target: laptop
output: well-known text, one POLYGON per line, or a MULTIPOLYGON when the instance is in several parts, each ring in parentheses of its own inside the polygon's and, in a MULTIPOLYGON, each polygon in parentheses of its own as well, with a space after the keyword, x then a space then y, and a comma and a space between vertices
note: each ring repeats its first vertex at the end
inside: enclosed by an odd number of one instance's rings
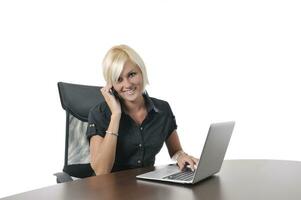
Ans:
POLYGON ((175 164, 168 165, 150 172, 135 176, 139 179, 160 181, 187 184, 193 184, 205 179, 219 172, 221 168, 228 145, 234 128, 235 122, 231 121, 229 122, 215 123, 210 125, 206 140, 198 164, 196 170, 192 171, 187 167, 182 171, 180 171, 178 166, 175 164))

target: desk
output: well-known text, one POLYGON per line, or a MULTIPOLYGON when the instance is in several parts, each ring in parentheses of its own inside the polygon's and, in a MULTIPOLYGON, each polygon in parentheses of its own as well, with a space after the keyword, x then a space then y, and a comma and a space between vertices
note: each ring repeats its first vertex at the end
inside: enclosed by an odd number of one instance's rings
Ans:
POLYGON ((195 185, 184 185, 138 180, 134 179, 136 175, 151 170, 151 168, 129 170, 115 173, 88 178, 67 183, 60 184, 3 198, 3 200, 15 200, 19 199, 26 200, 49 200, 97 200, 115 200, 119 199, 126 200, 133 200, 137 199, 142 200, 151 200, 162 199, 167 200, 172 199, 189 200, 193 199, 228 200, 282 200, 286 199, 291 200, 301 200, 301 162, 293 161, 261 160, 226 160, 223 164, 221 172, 214 176, 195 185))

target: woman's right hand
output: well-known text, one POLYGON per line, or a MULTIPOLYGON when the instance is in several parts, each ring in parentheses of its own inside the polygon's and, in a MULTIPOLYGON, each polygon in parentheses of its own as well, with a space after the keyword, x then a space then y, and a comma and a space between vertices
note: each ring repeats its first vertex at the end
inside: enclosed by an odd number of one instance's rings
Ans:
POLYGON ((105 99, 105 100, 109 107, 111 111, 112 115, 121 115, 121 106, 118 98, 117 98, 113 95, 112 86, 113 85, 106 85, 106 86, 100 89, 100 91, 105 99))

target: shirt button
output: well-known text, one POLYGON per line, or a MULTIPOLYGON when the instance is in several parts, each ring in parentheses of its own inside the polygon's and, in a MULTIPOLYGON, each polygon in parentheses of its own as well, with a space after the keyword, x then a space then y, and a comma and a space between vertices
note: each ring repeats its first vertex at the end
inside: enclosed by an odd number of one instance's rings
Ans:
POLYGON ((141 132, 143 129, 143 127, 140 127, 141 132))
POLYGON ((137 163, 140 164, 141 162, 141 160, 138 160, 137 163))
POLYGON ((139 144, 140 149, 142 146, 142 144, 139 144))

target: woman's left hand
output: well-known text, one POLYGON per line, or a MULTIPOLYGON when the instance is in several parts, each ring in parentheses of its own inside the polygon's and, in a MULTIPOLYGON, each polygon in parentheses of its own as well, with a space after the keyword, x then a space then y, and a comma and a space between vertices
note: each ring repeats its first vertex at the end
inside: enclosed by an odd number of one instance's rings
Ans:
POLYGON ((181 171, 187 167, 187 164, 192 171, 196 170, 195 169, 195 166, 198 164, 199 160, 200 159, 194 158, 194 157, 187 154, 183 152, 183 153, 180 154, 177 159, 177 163, 181 171))

